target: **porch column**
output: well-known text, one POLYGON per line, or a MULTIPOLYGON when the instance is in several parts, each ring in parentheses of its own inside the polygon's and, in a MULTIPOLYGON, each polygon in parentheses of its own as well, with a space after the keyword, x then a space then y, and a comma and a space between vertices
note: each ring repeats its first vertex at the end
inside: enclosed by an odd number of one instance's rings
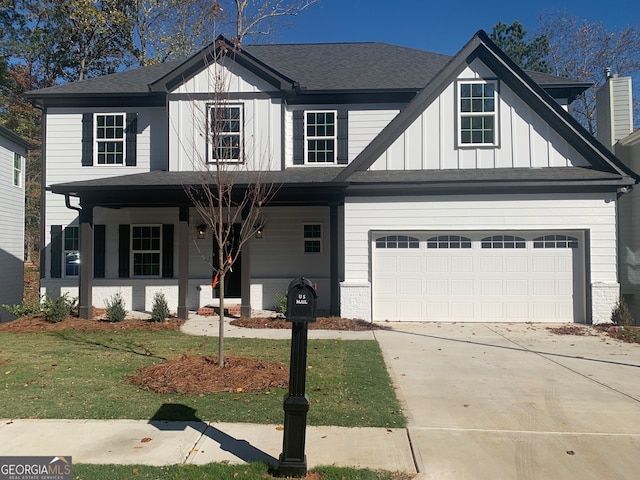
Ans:
MULTIPOLYGON (((242 246, 241 258, 241 309, 240 313, 241 317, 251 317, 251 245, 255 238, 252 238, 242 246)), ((244 222, 246 217, 245 212, 243 212, 242 218, 244 222)))
POLYGON ((79 284, 79 300, 78 313, 80 318, 85 319, 93 319, 92 293, 93 265, 93 246, 94 242, 93 235, 93 205, 83 205, 79 213, 79 244, 80 253, 79 284))
POLYGON ((188 308, 187 304, 189 280, 189 244, 190 240, 189 231, 189 206, 180 206, 179 211, 178 236, 178 298, 177 317, 181 319, 188 319, 188 308))
POLYGON ((340 316, 340 295, 339 272, 339 255, 338 224, 338 203, 331 203, 330 206, 330 316, 340 316))

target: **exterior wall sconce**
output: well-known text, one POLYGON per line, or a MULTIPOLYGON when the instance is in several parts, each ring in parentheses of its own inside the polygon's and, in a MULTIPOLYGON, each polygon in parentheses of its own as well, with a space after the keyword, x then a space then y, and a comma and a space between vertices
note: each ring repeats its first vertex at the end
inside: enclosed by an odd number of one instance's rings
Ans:
POLYGON ((205 224, 201 224, 196 227, 197 239, 206 239, 206 233, 207 227, 205 224))
POLYGON ((256 232, 255 234, 255 238, 260 239, 264 238, 263 237, 263 228, 259 228, 256 232))

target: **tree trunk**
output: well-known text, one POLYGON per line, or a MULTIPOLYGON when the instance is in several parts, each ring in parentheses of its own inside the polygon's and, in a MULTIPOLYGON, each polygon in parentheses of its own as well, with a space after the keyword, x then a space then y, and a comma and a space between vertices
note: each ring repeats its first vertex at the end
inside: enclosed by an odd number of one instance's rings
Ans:
POLYGON ((219 277, 219 343, 218 349, 219 365, 220 367, 224 367, 224 301, 225 291, 224 287, 225 281, 225 276, 224 269, 221 269, 219 277))

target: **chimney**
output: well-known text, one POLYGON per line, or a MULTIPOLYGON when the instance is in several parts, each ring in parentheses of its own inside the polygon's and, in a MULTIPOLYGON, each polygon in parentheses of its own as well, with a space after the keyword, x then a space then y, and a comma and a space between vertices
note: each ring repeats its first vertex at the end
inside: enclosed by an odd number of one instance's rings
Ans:
POLYGON ((631 77, 620 77, 616 74, 612 75, 610 68, 605 69, 606 83, 596 91, 596 122, 597 128, 596 137, 601 143, 611 150, 618 141, 630 135, 633 131, 632 93, 632 88, 631 77))

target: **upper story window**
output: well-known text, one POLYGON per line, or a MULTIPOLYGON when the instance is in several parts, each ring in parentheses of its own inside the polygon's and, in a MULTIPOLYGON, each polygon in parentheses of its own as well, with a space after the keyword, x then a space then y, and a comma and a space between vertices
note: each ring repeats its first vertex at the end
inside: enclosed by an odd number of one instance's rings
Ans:
POLYGON ((460 81, 458 85, 458 145, 463 146, 492 146, 497 145, 497 81, 460 81))
POLYGON ((123 165, 125 156, 125 114, 95 114, 96 163, 99 165, 123 165))
POLYGON ((311 164, 318 164, 335 163, 336 159, 337 131, 337 111, 305 111, 305 155, 306 163, 311 164))
POLYGON ((23 174, 24 158, 20 155, 18 153, 14 153, 14 157, 13 180, 13 185, 18 187, 22 187, 23 183, 23 174))
POLYGON ((208 114, 210 143, 209 148, 209 162, 238 162, 242 161, 243 139, 243 105, 210 105, 208 114))
POLYGON ((68 226, 64 228, 64 237, 63 241, 64 249, 64 271, 66 277, 74 277, 78 276, 80 263, 79 248, 79 226, 68 226))

